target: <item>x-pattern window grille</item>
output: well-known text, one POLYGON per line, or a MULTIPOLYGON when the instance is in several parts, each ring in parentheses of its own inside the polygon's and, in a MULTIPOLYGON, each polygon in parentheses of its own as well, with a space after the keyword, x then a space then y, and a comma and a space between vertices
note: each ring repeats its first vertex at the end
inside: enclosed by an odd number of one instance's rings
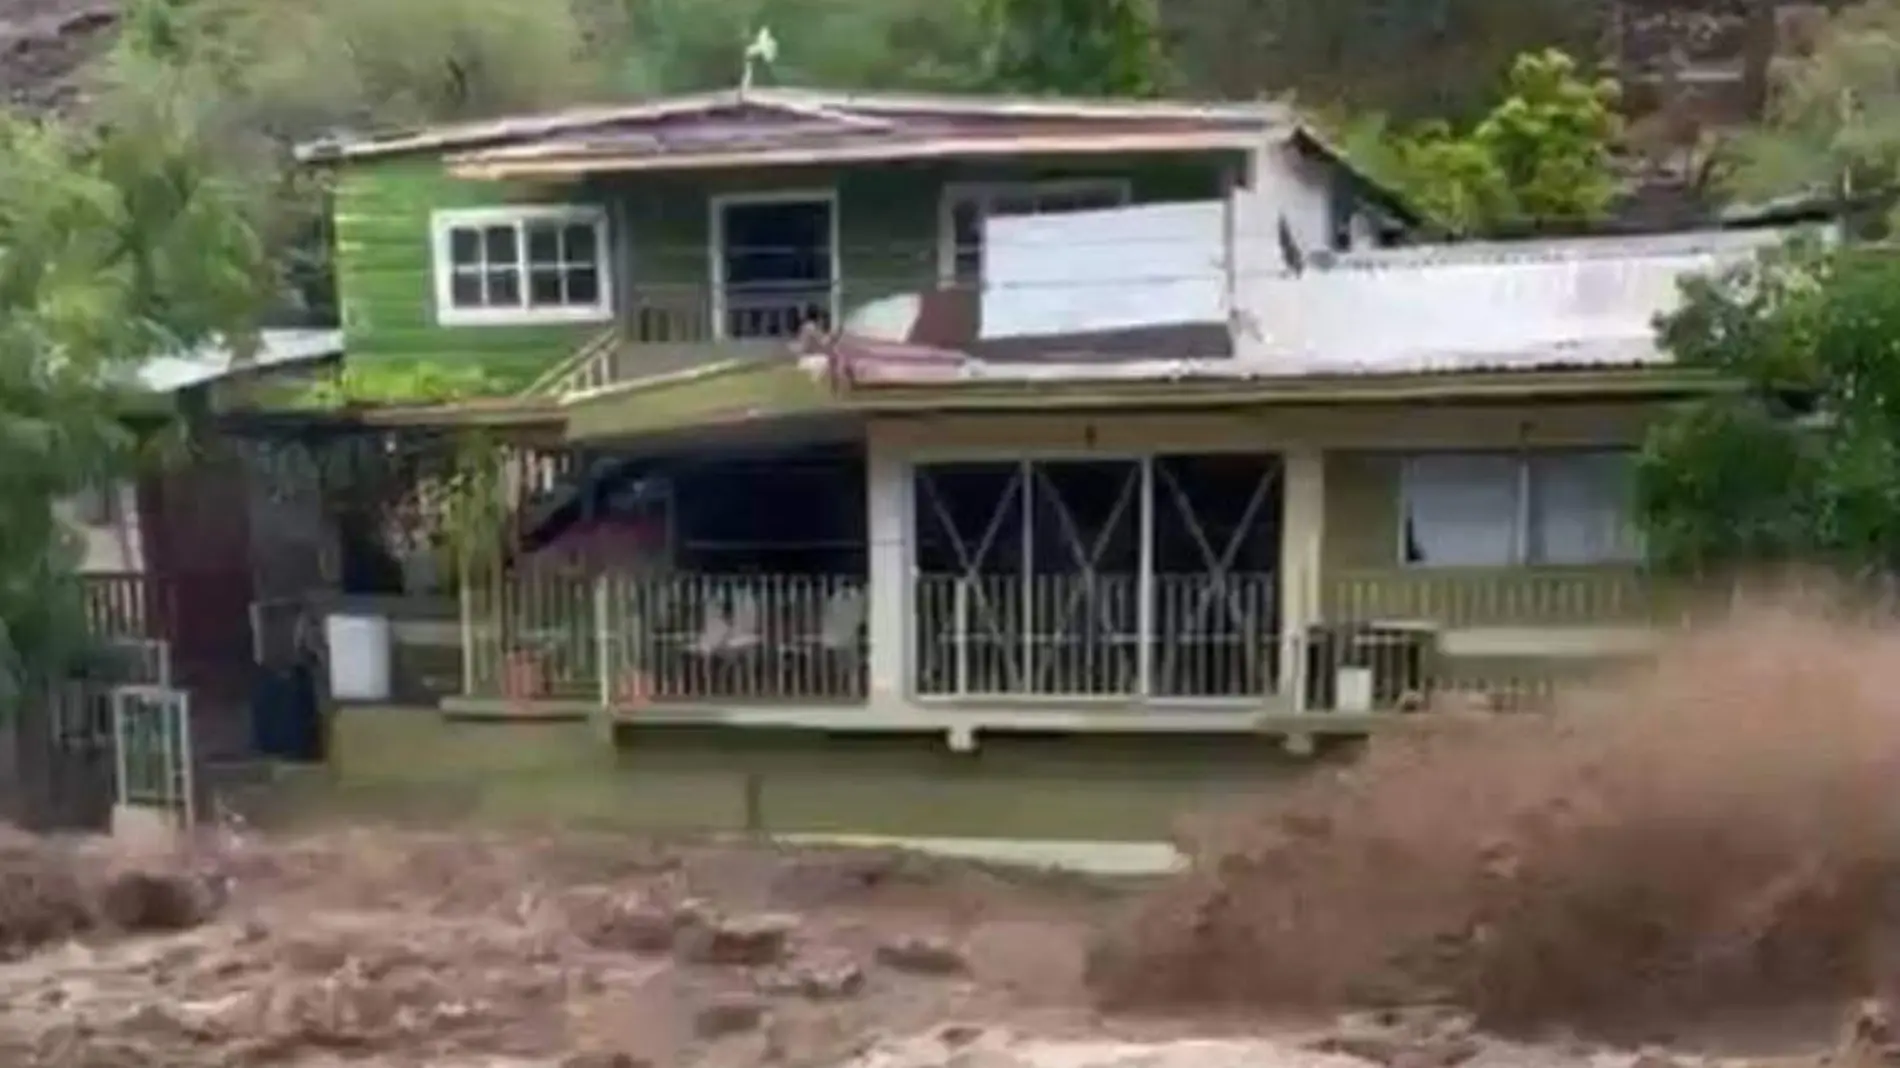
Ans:
POLYGON ((917 575, 915 669, 919 693, 1028 696, 1258 697, 1269 694, 1277 677, 1280 468, 1274 456, 1239 456, 923 465, 916 472, 917 575))

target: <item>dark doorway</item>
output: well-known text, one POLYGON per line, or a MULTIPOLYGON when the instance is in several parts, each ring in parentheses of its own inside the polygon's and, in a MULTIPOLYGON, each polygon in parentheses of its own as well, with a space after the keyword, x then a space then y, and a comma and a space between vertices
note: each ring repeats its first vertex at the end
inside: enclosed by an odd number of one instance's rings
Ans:
POLYGON ((721 325, 727 338, 794 337, 807 322, 829 329, 832 320, 835 202, 827 195, 776 196, 738 199, 718 204, 718 243, 721 325))

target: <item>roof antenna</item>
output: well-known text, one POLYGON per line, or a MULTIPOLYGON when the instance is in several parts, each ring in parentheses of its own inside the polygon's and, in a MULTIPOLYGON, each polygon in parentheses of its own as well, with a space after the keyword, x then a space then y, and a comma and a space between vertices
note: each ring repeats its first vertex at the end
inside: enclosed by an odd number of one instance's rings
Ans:
POLYGON ((744 52, 744 63, 740 89, 741 96, 752 87, 755 75, 755 69, 758 64, 769 66, 775 62, 778 54, 778 45, 768 26, 762 26, 744 52))

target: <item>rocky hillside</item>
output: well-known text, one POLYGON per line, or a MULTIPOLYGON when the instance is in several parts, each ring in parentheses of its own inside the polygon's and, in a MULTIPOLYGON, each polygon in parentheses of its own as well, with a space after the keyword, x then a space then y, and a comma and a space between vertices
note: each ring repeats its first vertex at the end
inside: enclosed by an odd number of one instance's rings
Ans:
POLYGON ((110 39, 118 17, 119 0, 0 0, 0 103, 35 110, 62 109, 71 105, 79 95, 78 75, 85 62, 100 51, 110 39))
MULTIPOLYGON (((1629 194, 1616 213, 1625 222, 1642 228, 1683 225, 1707 210, 1708 133, 1730 128, 1758 114, 1767 93, 1766 73, 1771 57, 1804 48, 1829 8, 1851 0, 1596 0, 1606 7, 1600 58, 1623 80, 1632 123, 1622 164, 1629 194)), ((34 111, 69 110, 83 98, 83 68, 108 44, 126 0, 0 0, 0 104, 34 111)))
MULTIPOLYGON (((1762 89, 1759 73, 1766 57, 1778 48, 1798 47, 1825 4, 1746 0, 1602 0, 1609 7, 1604 55, 1632 85, 1632 103, 1640 114, 1657 109, 1660 97, 1689 100, 1699 118, 1734 121, 1758 105, 1762 89)), ((77 96, 77 70, 107 42, 125 0, 0 0, 0 101, 36 109, 68 105, 77 96)))

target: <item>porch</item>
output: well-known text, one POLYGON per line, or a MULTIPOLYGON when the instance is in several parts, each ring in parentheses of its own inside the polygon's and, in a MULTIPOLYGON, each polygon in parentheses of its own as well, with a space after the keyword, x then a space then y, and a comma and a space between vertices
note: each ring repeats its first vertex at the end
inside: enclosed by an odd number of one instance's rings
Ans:
POLYGON ((919 576, 903 592, 916 607, 913 633, 872 633, 866 623, 872 584, 865 577, 520 573, 467 592, 465 694, 448 705, 462 715, 559 718, 604 715, 634 723, 715 722, 870 731, 952 728, 963 722, 989 729, 1195 731, 1265 727, 1363 730, 1363 719, 1461 695, 1509 704, 1538 699, 1564 680, 1612 656, 1641 654, 1659 614, 1655 596, 1634 570, 1551 572, 1476 569, 1424 579, 1395 570, 1352 572, 1323 579, 1328 611, 1300 631, 1274 632, 1275 576, 1073 576, 1021 581, 919 576), (869 666, 884 645, 896 646, 913 685, 899 694, 872 692, 869 666), (1085 605, 1093 622, 1065 627, 1058 621, 1085 605))
POLYGON ((1534 701, 1564 679, 1647 648, 1667 607, 1634 564, 1419 566, 1396 558, 1388 531, 1381 556, 1351 552, 1353 537, 1391 518, 1340 509, 1382 487, 1338 464, 1328 493, 1325 453, 1234 448, 1117 455, 1071 453, 1012 459, 886 455, 856 443, 833 443, 823 455, 774 453, 679 464, 643 506, 630 485, 659 485, 656 466, 620 482, 620 512, 607 536, 647 545, 637 559, 538 555, 463 588, 464 695, 449 705, 458 714, 593 717, 608 723, 718 723, 870 732, 946 731, 954 741, 980 731, 1360 733, 1377 717, 1468 692, 1490 702, 1534 701), (650 536, 626 524, 641 506, 650 536))

